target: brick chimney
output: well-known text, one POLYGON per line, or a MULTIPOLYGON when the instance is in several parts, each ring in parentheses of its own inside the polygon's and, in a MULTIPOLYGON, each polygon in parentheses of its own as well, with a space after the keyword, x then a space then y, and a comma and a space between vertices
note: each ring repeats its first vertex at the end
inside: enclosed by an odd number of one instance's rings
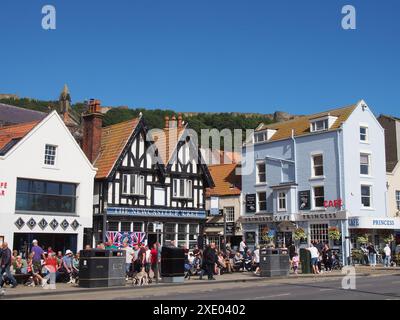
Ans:
POLYGON ((102 123, 104 115, 101 112, 100 100, 91 99, 89 103, 89 108, 86 114, 83 115, 83 129, 82 148, 91 163, 94 163, 99 153, 101 145, 102 127, 102 123))
POLYGON ((183 121, 182 114, 179 113, 178 116, 178 122, 177 124, 178 128, 182 128, 183 126, 183 121))
POLYGON ((167 129, 169 128, 169 116, 165 116, 165 123, 164 128, 167 129))
POLYGON ((176 128, 177 120, 176 122, 176 117, 177 116, 173 115, 170 122, 169 123, 169 127, 172 128, 176 128))

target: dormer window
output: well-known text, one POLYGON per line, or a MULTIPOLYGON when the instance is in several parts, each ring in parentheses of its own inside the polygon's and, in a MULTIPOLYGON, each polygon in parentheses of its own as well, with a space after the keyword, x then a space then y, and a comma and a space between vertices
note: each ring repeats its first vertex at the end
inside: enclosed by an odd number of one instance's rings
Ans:
POLYGON ((271 137, 275 134, 277 130, 271 129, 267 129, 262 131, 254 133, 254 143, 265 142, 271 139, 271 137))
POLYGON ((311 127, 311 131, 313 132, 320 131, 328 130, 329 126, 328 121, 328 119, 324 119, 326 120, 321 120, 313 122, 311 127))
POLYGON ((313 132, 325 131, 329 129, 334 123, 337 119, 338 118, 334 116, 330 116, 329 114, 326 116, 312 119, 310 125, 310 131, 313 132))

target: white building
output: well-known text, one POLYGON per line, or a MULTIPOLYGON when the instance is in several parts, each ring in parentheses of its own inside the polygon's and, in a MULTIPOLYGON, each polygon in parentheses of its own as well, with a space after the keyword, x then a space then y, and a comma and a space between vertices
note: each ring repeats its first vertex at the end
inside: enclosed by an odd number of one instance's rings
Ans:
POLYGON ((84 239, 84 229, 92 227, 93 193, 93 181, 96 171, 83 152, 55 110, 41 121, 32 122, 0 128, 0 240, 8 241, 10 248, 24 252, 28 250, 33 239, 39 240, 39 245, 46 247, 50 246, 55 250, 62 250, 70 249, 75 252, 83 247, 84 239))

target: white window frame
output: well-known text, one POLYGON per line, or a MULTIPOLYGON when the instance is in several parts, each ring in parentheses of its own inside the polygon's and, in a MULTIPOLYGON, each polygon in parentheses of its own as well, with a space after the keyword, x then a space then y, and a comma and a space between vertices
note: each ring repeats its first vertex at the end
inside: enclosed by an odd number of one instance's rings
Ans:
POLYGON ((143 195, 145 194, 145 190, 144 184, 145 178, 143 175, 135 174, 122 174, 122 194, 125 195, 143 195), (134 181, 134 184, 132 184, 132 181, 134 181))
POLYGON ((56 145, 49 144, 45 144, 44 159, 44 165, 47 166, 51 167, 55 167, 57 163, 57 156, 58 146, 56 145), (51 148, 53 148, 53 150, 48 150, 51 148), (47 163, 47 161, 51 162, 53 163, 47 163), (51 153, 54 152, 54 154, 51 153))
POLYGON ((235 222, 235 207, 233 206, 228 206, 230 207, 225 207, 223 208, 225 216, 225 220, 228 224, 229 223, 235 222))
POLYGON ((314 178, 320 178, 324 177, 324 158, 323 153, 315 153, 311 154, 311 161, 312 171, 311 176, 314 178), (322 164, 320 165, 315 165, 315 158, 317 157, 322 157, 322 164), (318 167, 322 167, 322 175, 316 175, 315 173, 315 169, 318 167))
POLYGON ((362 152, 361 150, 360 155, 360 175, 365 176, 371 176, 371 154, 366 152, 362 152), (361 157, 363 156, 367 156, 368 162, 367 164, 368 168, 368 173, 366 174, 361 172, 361 167, 362 165, 365 166, 365 164, 361 164, 361 157))
MULTIPOLYGON (((324 193, 323 197, 325 201, 325 189, 324 185, 316 185, 312 186, 312 209, 316 210, 325 209, 325 207, 323 206, 316 206, 316 199, 315 192, 315 188, 323 188, 324 192, 324 193)), ((322 196, 318 196, 319 198, 322 196)))
POLYGON ((329 119, 320 119, 322 120, 317 120, 312 122, 311 125, 311 132, 318 132, 325 131, 329 129, 329 119), (319 128, 318 129, 318 124, 322 124, 323 125, 319 128))
POLYGON ((264 132, 255 132, 254 135, 254 143, 259 143, 267 141, 267 132, 263 131, 264 132))
POLYGON ((366 125, 360 124, 359 131, 360 142, 363 143, 368 143, 369 141, 369 127, 366 125), (363 133, 361 133, 361 129, 365 129, 365 134, 363 133), (362 138, 360 137, 365 136, 365 140, 360 139, 362 138))
POLYGON ((257 162, 256 163, 256 180, 257 184, 266 184, 267 180, 266 179, 266 162, 264 161, 259 161, 257 162), (264 181, 261 181, 260 178, 260 174, 259 165, 262 166, 264 166, 264 181))
POLYGON ((256 193, 257 197, 257 212, 266 212, 267 210, 267 193, 264 191, 260 191, 256 193), (265 195, 265 200, 261 202, 265 202, 265 210, 261 210, 260 207, 260 203, 259 194, 264 193, 265 195))
POLYGON ((397 210, 400 211, 400 190, 396 190, 395 192, 395 196, 396 206, 397 210))
POLYGON ((360 188, 360 192, 361 208, 364 209, 372 209, 373 207, 373 186, 370 184, 365 183, 361 183, 360 188), (363 197, 367 197, 362 195, 362 188, 364 187, 369 187, 369 193, 370 205, 368 206, 364 206, 363 201, 362 203, 363 197))
POLYGON ((173 197, 176 198, 183 198, 192 199, 193 197, 193 184, 192 180, 188 179, 180 179, 174 178, 172 188, 173 186, 173 197))
POLYGON ((278 212, 282 212, 287 211, 287 192, 282 191, 278 191, 277 194, 277 210, 278 212), (281 200, 285 201, 284 202, 284 207, 281 207, 281 200), (283 194, 283 198, 282 196, 283 194))

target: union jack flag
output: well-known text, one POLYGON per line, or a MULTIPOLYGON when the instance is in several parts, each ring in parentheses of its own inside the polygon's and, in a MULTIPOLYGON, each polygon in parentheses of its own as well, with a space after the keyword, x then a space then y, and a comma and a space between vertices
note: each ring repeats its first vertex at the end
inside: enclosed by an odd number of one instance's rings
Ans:
POLYGON ((126 242, 132 247, 140 243, 146 245, 147 245, 147 236, 145 232, 110 232, 112 231, 106 233, 107 242, 110 242, 114 245, 118 247, 122 247, 123 243, 126 242))

